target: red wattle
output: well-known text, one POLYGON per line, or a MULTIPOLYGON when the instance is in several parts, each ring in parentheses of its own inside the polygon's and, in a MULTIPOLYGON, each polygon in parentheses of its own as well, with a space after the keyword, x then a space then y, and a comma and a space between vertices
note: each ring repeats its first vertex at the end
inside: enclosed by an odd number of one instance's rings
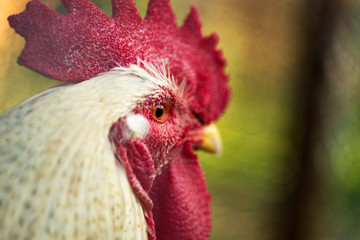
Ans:
POLYGON ((178 147, 171 152, 169 157, 173 159, 158 177, 155 178, 152 188, 149 194, 153 202, 153 214, 155 225, 156 236, 158 240, 166 240, 170 239, 183 240, 204 240, 209 238, 211 226, 210 207, 210 195, 208 192, 203 173, 199 164, 198 157, 194 154, 190 144, 187 143, 178 147))

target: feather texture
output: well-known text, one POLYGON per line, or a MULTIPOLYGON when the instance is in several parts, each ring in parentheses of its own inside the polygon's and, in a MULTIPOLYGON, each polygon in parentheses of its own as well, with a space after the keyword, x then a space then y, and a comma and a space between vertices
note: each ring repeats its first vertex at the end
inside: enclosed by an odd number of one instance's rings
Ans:
POLYGON ((128 181, 125 170, 115 158, 113 147, 108 139, 109 130, 112 124, 120 118, 131 114, 132 109, 149 94, 157 91, 160 85, 169 85, 172 81, 162 81, 138 66, 134 65, 129 68, 120 68, 78 84, 55 87, 38 94, 0 115, 0 215, 4 217, 0 218, 1 237, 8 239, 21 239, 29 237, 33 239, 83 239, 87 238, 104 239, 147 239, 147 229, 144 210, 141 203, 135 195, 128 181))

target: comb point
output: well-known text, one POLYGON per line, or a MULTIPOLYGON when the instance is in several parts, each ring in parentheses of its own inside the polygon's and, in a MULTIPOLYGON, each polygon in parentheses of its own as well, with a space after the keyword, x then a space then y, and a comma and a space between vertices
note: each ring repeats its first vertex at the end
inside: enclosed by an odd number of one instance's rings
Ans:
POLYGON ((204 46, 205 47, 209 49, 214 49, 218 43, 219 42, 219 38, 217 34, 215 33, 214 33, 209 36, 205 38, 204 38, 203 42, 204 46))
POLYGON ((163 27, 173 27, 173 28, 177 27, 175 14, 174 13, 170 4, 170 0, 150 0, 148 6, 147 13, 145 19, 150 25, 155 25, 163 27))
POLYGON ((112 17, 115 21, 119 22, 123 25, 138 24, 142 21, 142 18, 137 9, 135 4, 133 0, 112 0, 112 12, 113 16, 112 17))
POLYGON ((182 31, 192 35, 195 36, 201 37, 201 23, 198 11, 196 7, 192 6, 190 11, 186 18, 182 27, 181 26, 182 31))

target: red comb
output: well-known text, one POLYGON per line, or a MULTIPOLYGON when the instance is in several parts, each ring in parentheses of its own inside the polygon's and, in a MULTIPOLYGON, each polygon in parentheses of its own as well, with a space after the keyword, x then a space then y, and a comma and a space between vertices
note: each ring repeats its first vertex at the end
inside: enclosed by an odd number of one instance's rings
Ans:
POLYGON ((189 88, 189 93, 195 97, 191 104, 192 109, 199 119, 205 123, 215 120, 224 110, 229 100, 229 90, 226 84, 227 76, 224 72, 225 61, 221 51, 215 49, 218 41, 217 35, 213 34, 208 37, 203 37, 200 30, 201 26, 197 10, 193 7, 181 28, 177 26, 175 17, 168 0, 150 0, 146 18, 142 19, 135 6, 133 0, 112 0, 113 12, 113 18, 107 16, 88 0, 61 0, 69 13, 65 16, 54 11, 38 0, 34 0, 28 3, 25 11, 17 15, 10 16, 8 19, 14 30, 26 39, 25 47, 17 62, 48 77, 67 82, 79 82, 93 77, 99 73, 107 71, 118 65, 125 66, 136 63, 138 59, 157 65, 162 64, 163 60, 168 60, 171 73, 179 81, 186 77, 189 88))

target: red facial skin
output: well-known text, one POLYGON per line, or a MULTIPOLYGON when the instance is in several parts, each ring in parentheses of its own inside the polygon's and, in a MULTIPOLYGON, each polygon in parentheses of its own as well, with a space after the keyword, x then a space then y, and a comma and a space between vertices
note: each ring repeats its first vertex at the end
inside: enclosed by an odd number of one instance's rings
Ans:
POLYGON ((149 121, 150 131, 143 140, 131 140, 123 141, 120 130, 124 127, 124 121, 121 119, 113 125, 109 138, 117 146, 119 159, 127 171, 129 181, 134 191, 141 200, 151 217, 147 219, 150 230, 149 239, 208 239, 211 227, 210 208, 210 198, 198 160, 192 149, 191 138, 187 138, 188 131, 201 127, 200 123, 187 107, 187 102, 169 93, 154 100, 150 95, 149 100, 139 105, 134 112, 143 116, 149 121), (159 121, 153 114, 153 108, 159 105, 166 105, 168 109, 166 121, 159 121))

